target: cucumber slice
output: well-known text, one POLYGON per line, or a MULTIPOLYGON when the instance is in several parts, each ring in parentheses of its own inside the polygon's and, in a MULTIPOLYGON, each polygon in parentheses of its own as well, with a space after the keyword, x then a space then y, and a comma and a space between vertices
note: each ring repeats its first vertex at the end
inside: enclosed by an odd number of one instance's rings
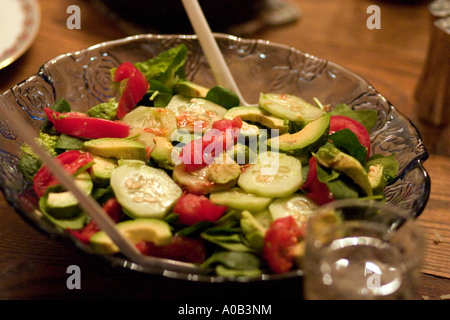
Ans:
POLYGON ((172 111, 165 108, 158 108, 152 107, 140 106, 125 115, 121 120, 130 125, 131 130, 141 129, 154 134, 158 136, 163 136, 170 139, 172 133, 175 129, 177 124, 175 115, 172 111))
POLYGON ((291 120, 289 121, 303 122, 307 123, 321 117, 325 112, 325 111, 308 103, 299 97, 291 95, 283 94, 268 93, 268 94, 260 94, 259 104, 261 107, 272 114, 281 118, 291 120))
POLYGON ((269 205, 269 209, 272 219, 274 220, 288 216, 293 216, 299 224, 301 224, 307 221, 309 217, 313 214, 314 210, 318 207, 316 203, 311 199, 305 195, 301 194, 294 194, 288 197, 277 199, 269 205))
POLYGON ((254 194, 248 193, 240 188, 236 187, 228 191, 217 192, 210 194, 210 200, 214 203, 220 205, 226 205, 227 207, 239 210, 247 210, 251 212, 258 212, 264 210, 272 202, 272 198, 266 197, 261 197, 254 194))
POLYGON ((127 214, 133 218, 162 218, 171 210, 175 203, 182 193, 181 189, 170 177, 164 170, 150 167, 141 163, 126 163, 113 170, 111 174, 111 186, 115 194, 118 201, 122 206, 127 214))
MULTIPOLYGON (((78 200, 71 191, 64 191, 62 192, 50 192, 44 197, 42 197, 46 199, 46 206, 45 210, 48 214, 57 219, 70 219, 75 217, 79 215, 81 211, 78 200)), ((87 195, 91 194, 93 187, 93 182, 89 173, 84 171, 83 173, 79 174, 74 181, 77 186, 87 195)))
POLYGON ((258 196, 275 198, 288 197, 299 189, 303 183, 302 168, 301 162, 296 158, 283 153, 269 152, 263 152, 258 155, 257 163, 250 165, 240 176, 237 183, 244 191, 254 194, 258 196))
POLYGON ((225 108, 213 102, 200 98, 194 98, 183 104, 184 100, 176 95, 165 109, 173 111, 177 118, 178 129, 185 129, 192 133, 195 131, 198 132, 204 132, 212 127, 212 123, 217 120, 221 120, 227 111, 225 108))

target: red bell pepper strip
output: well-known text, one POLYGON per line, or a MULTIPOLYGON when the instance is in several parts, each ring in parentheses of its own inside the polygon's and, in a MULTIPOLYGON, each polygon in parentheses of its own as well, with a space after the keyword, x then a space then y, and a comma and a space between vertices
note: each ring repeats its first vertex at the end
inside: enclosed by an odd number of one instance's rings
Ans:
POLYGON ((104 138, 108 137, 113 138, 124 138, 128 136, 130 129, 129 125, 121 121, 115 121, 98 118, 89 117, 87 114, 75 112, 60 113, 49 108, 45 108, 44 110, 47 115, 49 120, 57 131, 61 133, 76 137, 89 139, 104 138))
POLYGON ((131 63, 125 62, 118 67, 115 72, 113 82, 120 82, 126 80, 127 82, 125 87, 120 98, 117 111, 117 116, 119 119, 123 118, 126 114, 135 108, 137 103, 142 99, 149 89, 150 85, 146 78, 144 74, 139 70, 131 63))
MULTIPOLYGON (((63 153, 55 157, 55 160, 61 163, 69 174, 73 175, 80 169, 86 166, 94 161, 90 153, 84 152, 77 150, 71 150, 63 153)), ((56 178, 52 175, 50 171, 46 166, 42 166, 38 171, 33 178, 33 188, 38 197, 42 197, 50 186, 55 186, 59 183, 56 178)))

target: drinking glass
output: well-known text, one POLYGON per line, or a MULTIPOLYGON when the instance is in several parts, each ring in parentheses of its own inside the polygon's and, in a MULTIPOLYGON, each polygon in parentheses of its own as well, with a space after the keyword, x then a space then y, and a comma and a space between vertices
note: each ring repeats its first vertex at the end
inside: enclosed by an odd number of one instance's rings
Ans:
POLYGON ((304 278, 304 294, 306 299, 315 300, 402 300, 411 299, 414 295, 424 251, 424 240, 422 231, 414 219, 406 214, 399 208, 376 201, 355 200, 337 200, 319 208, 311 217, 309 221, 306 234, 305 255, 303 262, 304 278))

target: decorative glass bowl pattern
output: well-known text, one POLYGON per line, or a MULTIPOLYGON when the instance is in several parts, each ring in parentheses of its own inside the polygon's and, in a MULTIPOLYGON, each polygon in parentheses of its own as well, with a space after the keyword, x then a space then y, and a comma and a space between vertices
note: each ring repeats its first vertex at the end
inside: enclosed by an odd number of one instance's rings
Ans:
MULTIPOLYGON (((366 81, 357 75, 334 63, 302 52, 294 48, 257 39, 243 39, 228 35, 216 34, 216 38, 230 68, 247 102, 256 103, 260 93, 278 92, 298 95, 310 102, 315 96, 324 104, 334 105, 344 102, 354 109, 376 109, 379 114, 378 122, 371 133, 372 153, 394 154, 400 165, 399 174, 393 183, 387 187, 385 194, 388 203, 398 205, 415 217, 420 215, 428 201, 430 190, 430 179, 422 164, 429 156, 416 127, 366 81)), ((31 128, 38 132, 44 118, 43 108, 52 105, 60 97, 67 99, 75 111, 87 111, 90 107, 114 97, 117 93, 111 88, 110 69, 125 61, 135 62, 145 60, 180 43, 185 43, 190 50, 186 70, 189 79, 208 87, 214 86, 216 82, 195 35, 159 35, 145 34, 99 44, 83 50, 59 56, 45 63, 37 73, 0 95, 0 108, 8 110, 8 119, 0 119, 0 179, 1 189, 6 199, 16 211, 42 231, 62 237, 69 237, 68 233, 57 228, 43 219, 36 207, 30 187, 17 167, 23 141, 14 130, 14 118, 25 115, 31 128)), ((302 275, 301 269, 282 275, 266 275, 256 278, 228 279, 180 270, 171 270, 170 265, 162 261, 151 268, 145 268, 119 257, 105 257, 115 265, 174 278, 208 282, 273 280, 302 275)), ((84 246, 79 245, 80 249, 88 251, 84 246)))

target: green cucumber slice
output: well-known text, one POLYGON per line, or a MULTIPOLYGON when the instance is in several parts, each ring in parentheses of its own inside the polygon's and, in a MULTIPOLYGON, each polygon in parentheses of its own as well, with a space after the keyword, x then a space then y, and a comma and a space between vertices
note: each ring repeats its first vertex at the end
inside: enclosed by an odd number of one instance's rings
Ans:
POLYGON ((267 94, 260 94, 259 105, 268 112, 283 119, 287 119, 291 121, 302 122, 307 123, 321 117, 325 112, 325 111, 315 106, 296 96, 284 94, 269 93, 267 94))
POLYGON ((150 167, 144 164, 138 163, 126 163, 113 170, 111 174, 111 186, 115 194, 118 201, 122 206, 127 214, 133 218, 162 218, 171 210, 175 203, 182 193, 181 189, 170 177, 164 170, 157 168, 150 167))
POLYGON ((309 217, 313 214, 314 210, 318 207, 316 203, 311 199, 305 195, 301 194, 294 194, 288 197, 277 199, 269 205, 269 209, 272 219, 274 220, 288 216, 293 216, 298 223, 302 223, 306 222, 309 217))
MULTIPOLYGON (((71 219, 79 215, 81 211, 78 200, 72 192, 68 191, 61 192, 49 192, 45 197, 45 211, 50 215, 56 219, 71 219)), ((87 195, 91 194, 93 187, 93 182, 89 173, 87 172, 83 172, 76 177, 74 181, 77 186, 87 195)))
POLYGON ((185 129, 191 133, 198 132, 204 132, 212 127, 213 122, 217 120, 221 120, 227 111, 227 109, 211 101, 201 98, 193 98, 187 101, 182 95, 181 99, 177 94, 168 105, 166 109, 170 110, 175 113, 177 119, 178 129, 185 129))
POLYGON ((302 168, 301 161, 296 158, 283 153, 271 152, 263 152, 258 155, 257 163, 249 165, 240 176, 237 183, 244 191, 263 197, 268 197, 275 198, 286 197, 297 191, 303 183, 302 168))
POLYGON ((135 131, 142 131, 146 130, 160 136, 164 136, 169 139, 171 136, 177 125, 177 122, 175 114, 172 111, 165 108, 159 108, 142 106, 138 106, 138 107, 126 114, 121 120, 126 123, 135 131))
POLYGON ((226 205, 227 207, 239 210, 247 210, 251 212, 258 212, 264 210, 271 203, 273 199, 269 197, 261 197, 251 193, 248 193, 240 188, 236 187, 228 191, 216 192, 210 194, 210 200, 214 203, 220 205, 226 205))

